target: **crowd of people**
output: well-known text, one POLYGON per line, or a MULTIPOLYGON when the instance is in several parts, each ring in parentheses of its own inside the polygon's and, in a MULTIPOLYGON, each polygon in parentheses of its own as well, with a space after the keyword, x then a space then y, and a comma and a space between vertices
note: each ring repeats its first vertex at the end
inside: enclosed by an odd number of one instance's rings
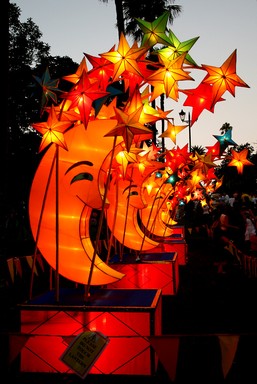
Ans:
POLYGON ((229 250, 229 245, 233 244, 233 247, 243 254, 257 255, 257 195, 251 194, 245 194, 235 193, 231 195, 225 194, 216 194, 212 196, 210 200, 203 203, 200 201, 192 200, 184 206, 183 214, 178 219, 181 224, 185 225, 187 232, 195 234, 199 233, 206 237, 210 240, 211 247, 211 251, 215 257, 216 262, 222 261, 235 262, 234 257, 229 250))

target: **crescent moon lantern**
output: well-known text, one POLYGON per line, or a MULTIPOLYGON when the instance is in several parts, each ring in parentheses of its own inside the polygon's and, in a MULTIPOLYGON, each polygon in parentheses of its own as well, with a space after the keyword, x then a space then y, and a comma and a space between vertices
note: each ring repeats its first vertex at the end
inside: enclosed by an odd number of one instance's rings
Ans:
POLYGON ((112 182, 108 194, 108 200, 110 205, 106 213, 108 227, 112 230, 115 237, 120 243, 129 248, 139 251, 146 251, 158 246, 159 243, 146 236, 140 227, 138 219, 138 214, 139 208, 144 209, 145 205, 140 194, 141 192, 141 183, 143 182, 143 178, 137 178, 136 182, 130 186, 130 181, 126 179, 121 179, 118 181, 118 190, 115 181, 112 182), (141 205, 140 205, 138 196, 140 196, 141 205))
MULTIPOLYGON (((87 284, 93 256, 94 249, 90 239, 87 235, 88 231, 87 226, 92 207, 98 209, 103 205, 98 185, 98 175, 103 159, 111 149, 113 138, 103 137, 105 133, 112 129, 116 125, 116 120, 97 120, 90 122, 86 131, 83 125, 79 125, 65 133, 65 139, 69 151, 59 148, 59 196, 58 200, 59 218, 59 274, 68 279, 83 284, 87 284), (90 176, 73 183, 75 175, 82 174, 90 176), (95 144, 97 134, 97 147, 95 144)), ((55 200, 56 190, 55 170, 49 179, 49 174, 55 155, 55 146, 51 145, 43 157, 36 172, 32 185, 29 202, 29 213, 32 232, 35 239, 39 229, 38 247, 43 256, 53 269, 56 265, 56 198, 55 200), (38 226, 44 198, 45 202, 40 228, 38 226), (45 198, 45 191, 48 184, 48 190, 45 198)), ((91 282, 92 285, 102 285, 111 283, 121 279, 124 275, 111 268, 96 255, 91 282)))
MULTIPOLYGON (((167 206, 166 204, 170 195, 171 191, 169 191, 170 187, 167 183, 166 185, 157 186, 157 188, 154 188, 151 193, 147 193, 147 188, 144 189, 143 195, 146 202, 146 208, 140 211, 140 216, 142 223, 148 231, 156 236, 162 237, 166 237, 170 236, 173 232, 171 228, 167 226, 164 220, 163 212, 167 210, 167 206)), ((145 182, 147 183, 147 178, 145 182)))

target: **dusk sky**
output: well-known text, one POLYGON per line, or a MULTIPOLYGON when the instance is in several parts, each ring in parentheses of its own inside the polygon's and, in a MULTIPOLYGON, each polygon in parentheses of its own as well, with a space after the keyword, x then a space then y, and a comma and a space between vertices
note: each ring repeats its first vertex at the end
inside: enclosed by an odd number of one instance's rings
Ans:
MULTIPOLYGON (((218 0, 214 2, 207 0, 177 0, 176 4, 181 5, 183 9, 181 14, 175 20, 173 25, 169 27, 181 42, 199 36, 197 41, 190 51, 190 55, 199 65, 203 64, 220 67, 236 48, 237 52, 237 63, 236 74, 251 88, 236 87, 234 98, 228 91, 223 95, 224 101, 216 104, 213 114, 205 109, 192 128, 192 145, 210 146, 215 144, 216 140, 212 135, 220 135, 220 127, 227 122, 233 127, 232 139, 239 145, 247 142, 257 148, 257 48, 256 40, 257 36, 257 0, 218 0)), ((21 22, 31 17, 38 26, 43 35, 42 40, 51 46, 51 55, 68 56, 78 63, 84 58, 83 52, 96 56, 101 53, 107 52, 114 44, 118 46, 118 33, 116 27, 116 13, 114 0, 109 0, 108 4, 95 0, 17 0, 12 2, 17 4, 21 10, 21 22)), ((182 124, 177 113, 183 108, 187 113, 192 111, 190 107, 182 107, 185 97, 181 92, 178 103, 171 99, 165 102, 165 110, 174 109, 168 117, 173 117, 176 125, 182 124)), ((191 76, 196 80, 194 81, 180 83, 180 88, 196 88, 202 77, 192 71, 191 76)), ((185 129, 177 135, 177 144, 181 147, 188 142, 188 133, 185 129)), ((168 138, 167 147, 174 146, 168 138)))

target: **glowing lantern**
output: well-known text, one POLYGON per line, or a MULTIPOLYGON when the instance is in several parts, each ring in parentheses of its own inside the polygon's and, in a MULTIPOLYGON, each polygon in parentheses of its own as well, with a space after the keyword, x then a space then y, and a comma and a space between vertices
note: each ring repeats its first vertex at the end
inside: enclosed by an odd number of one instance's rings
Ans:
MULTIPOLYGON (((192 106, 192 110, 191 125, 192 125, 197 121, 199 116, 203 111, 204 109, 214 113, 213 94, 213 87, 211 84, 203 83, 204 82, 200 83, 198 87, 194 89, 184 90, 179 90, 182 92, 187 95, 187 97, 183 105, 186 106, 192 106)), ((220 98, 215 102, 222 101, 225 99, 220 98)))
POLYGON ((152 22, 153 23, 137 18, 136 20, 138 24, 144 33, 143 39, 142 42, 142 46, 145 46, 149 48, 154 46, 155 44, 159 43, 165 45, 170 45, 171 42, 165 32, 166 31, 166 27, 168 20, 170 14, 168 10, 159 17, 152 22))
POLYGON ((219 136, 220 135, 212 135, 218 140, 220 147, 220 151, 219 155, 221 155, 225 150, 228 146, 233 145, 237 145, 232 139, 232 128, 230 129, 228 129, 224 134, 219 136))
POLYGON ((177 134, 183 130, 187 127, 187 125, 181 126, 177 126, 173 125, 169 120, 168 123, 168 128, 158 137, 163 138, 169 138, 174 142, 172 143, 176 144, 176 138, 177 134))
POLYGON ((110 93, 99 90, 98 82, 96 81, 92 83, 89 78, 85 71, 83 71, 81 77, 74 87, 75 88, 63 96, 66 100, 67 99, 72 101, 70 108, 77 107, 79 111, 80 115, 80 119, 83 123, 86 129, 88 123, 91 111, 93 101, 104 96, 108 95, 110 93))
POLYGON ((163 93, 165 93, 166 97, 169 97, 177 101, 178 99, 178 87, 177 82, 184 80, 193 80, 191 76, 182 68, 185 58, 186 54, 184 54, 171 61, 169 60, 160 59, 163 66, 154 73, 147 78, 147 80, 150 84, 154 86, 153 94, 151 98, 152 100, 159 96, 163 93))
POLYGON ((185 60, 186 63, 194 66, 198 65, 196 63, 188 53, 188 52, 196 42, 199 38, 200 37, 193 38, 189 40, 182 42, 180 42, 178 38, 175 36, 174 32, 170 30, 169 33, 170 45, 167 47, 158 50, 157 52, 159 56, 164 58, 166 59, 173 60, 179 56, 185 53, 186 53, 185 60))
POLYGON ((64 131, 72 125, 69 120, 63 121, 59 121, 56 115, 54 107, 52 105, 48 118, 47 122, 37 123, 31 125, 43 135, 39 150, 40 152, 45 148, 52 143, 55 143, 63 148, 67 150, 67 146, 64 137, 64 131))
POLYGON ((232 160, 229 162, 228 166, 235 166, 237 169, 239 174, 242 174, 244 166, 246 166, 255 165, 247 159, 248 151, 247 147, 242 150, 243 151, 237 152, 235 150, 231 149, 232 160))
POLYGON ((229 91, 235 97, 235 86, 245 87, 250 88, 236 73, 236 55, 237 51, 235 50, 222 65, 221 67, 217 67, 205 65, 201 65, 208 73, 208 74, 203 81, 204 83, 213 84, 213 99, 212 106, 216 105, 215 104, 225 92, 225 91, 229 91))
POLYGON ((100 56, 108 60, 114 64, 113 78, 112 81, 119 80, 120 76, 126 71, 138 74, 140 76, 142 76, 136 60, 140 57, 146 52, 146 48, 136 48, 132 47, 130 48, 128 43, 123 33, 122 33, 120 37, 119 45, 117 51, 110 51, 106 53, 102 53, 100 56))

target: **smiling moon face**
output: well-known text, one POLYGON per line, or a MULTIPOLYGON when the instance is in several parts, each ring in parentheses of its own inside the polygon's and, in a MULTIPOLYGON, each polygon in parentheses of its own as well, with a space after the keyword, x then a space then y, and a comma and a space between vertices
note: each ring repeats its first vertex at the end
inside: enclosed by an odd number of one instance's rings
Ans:
MULTIPOLYGON (((89 236, 89 217, 93 208, 99 209, 102 205, 102 198, 99 191, 98 178, 99 170, 104 159, 112 148, 113 138, 104 137, 105 133, 111 130, 116 124, 115 120, 96 120, 89 123, 87 131, 82 124, 65 133, 65 140, 69 151, 58 147, 58 161, 56 161, 56 145, 51 145, 41 160, 33 181, 29 202, 29 213, 32 232, 38 248, 43 256, 52 268, 56 269, 56 250, 58 246, 59 273, 67 279, 87 285, 94 253, 94 249, 89 236), (56 177, 56 164, 58 168, 58 185, 56 177), (57 224, 58 226, 58 244, 57 241, 57 224)), ((100 285, 109 284, 121 279, 124 275, 111 268, 96 255, 91 282, 92 285, 100 285)))
POLYGON ((127 169, 128 178, 113 180, 110 185, 108 196, 109 206, 106 214, 108 227, 112 230, 114 236, 120 243, 129 248, 138 251, 146 251, 155 248, 159 243, 148 237, 142 230, 138 219, 139 217, 139 211, 144 211, 146 206, 144 201, 142 199, 141 190, 144 179, 136 170, 133 165, 129 165, 127 169))

